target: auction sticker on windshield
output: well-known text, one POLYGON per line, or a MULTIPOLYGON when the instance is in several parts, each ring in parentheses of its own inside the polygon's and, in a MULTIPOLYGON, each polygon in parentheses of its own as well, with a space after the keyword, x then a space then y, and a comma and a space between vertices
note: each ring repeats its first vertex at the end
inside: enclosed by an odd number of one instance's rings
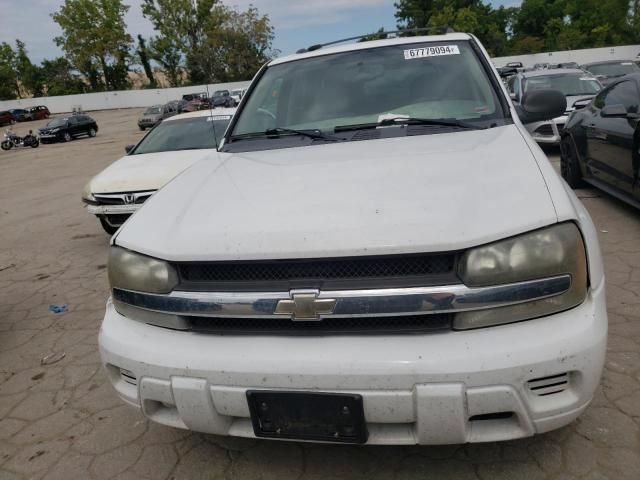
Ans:
POLYGON ((405 60, 437 56, 450 55, 456 55, 461 54, 457 45, 448 45, 446 46, 434 46, 426 47, 404 50, 404 56, 405 60))

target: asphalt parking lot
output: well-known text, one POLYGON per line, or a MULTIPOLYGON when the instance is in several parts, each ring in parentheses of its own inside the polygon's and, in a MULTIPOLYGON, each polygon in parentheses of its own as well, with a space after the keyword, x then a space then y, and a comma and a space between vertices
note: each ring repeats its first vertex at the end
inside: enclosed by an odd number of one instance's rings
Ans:
MULTIPOLYGON (((321 479, 543 479, 636 480, 640 478, 640 213, 596 190, 585 189, 578 192, 597 225, 605 258, 610 329, 607 363, 601 387, 587 412, 570 426, 548 434, 513 442, 437 447, 359 447, 260 441, 201 435, 152 424, 117 398, 102 370, 97 349, 97 336, 108 292, 105 266, 109 240, 95 219, 81 208, 80 193, 87 180, 123 154, 123 147, 143 136, 134 123, 141 109, 93 112, 100 129, 97 138, 82 138, 69 143, 0 152, 0 479, 99 479, 108 478, 131 479, 321 479), (66 305, 69 311, 57 314, 49 311, 50 305, 66 305)), ((14 130, 20 135, 45 123, 41 121, 15 125, 14 130)), ((558 151, 547 151, 552 162, 558 163, 558 151)))

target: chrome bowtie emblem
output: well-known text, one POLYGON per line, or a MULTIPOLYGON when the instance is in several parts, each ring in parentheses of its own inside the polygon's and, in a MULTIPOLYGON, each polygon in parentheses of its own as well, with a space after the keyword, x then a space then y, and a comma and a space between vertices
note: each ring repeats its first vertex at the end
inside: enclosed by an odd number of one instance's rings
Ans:
POLYGON ((274 313, 276 314, 289 315, 293 321, 320 321, 320 315, 331 314, 335 307, 337 299, 318 299, 319 291, 315 290, 299 290, 289 292, 291 299, 279 300, 274 313))
POLYGON ((123 196, 123 200, 125 204, 131 204, 135 203, 136 197, 134 194, 126 194, 123 196))

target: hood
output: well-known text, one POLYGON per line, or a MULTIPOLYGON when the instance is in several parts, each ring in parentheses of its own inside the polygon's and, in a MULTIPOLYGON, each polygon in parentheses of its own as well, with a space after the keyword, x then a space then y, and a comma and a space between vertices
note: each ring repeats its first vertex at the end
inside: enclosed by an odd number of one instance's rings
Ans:
POLYGON ((118 245, 153 256, 175 261, 302 258, 449 251, 481 244, 551 224, 558 220, 542 174, 517 125, 510 125, 486 130, 350 142, 234 154, 215 153, 215 158, 198 163, 154 196, 122 229, 115 240, 118 245))
POLYGON ((152 153, 135 155, 127 155, 118 160, 90 180, 90 191, 95 194, 104 193, 116 193, 137 191, 154 190, 161 188, 176 176, 199 160, 212 152, 209 148, 201 150, 192 150, 152 153))

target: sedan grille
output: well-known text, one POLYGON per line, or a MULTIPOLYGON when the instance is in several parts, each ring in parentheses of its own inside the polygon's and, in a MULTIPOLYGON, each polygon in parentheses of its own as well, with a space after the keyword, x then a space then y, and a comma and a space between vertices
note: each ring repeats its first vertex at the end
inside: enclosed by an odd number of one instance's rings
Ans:
POLYGON ((329 259, 254 261, 201 263, 182 263, 177 265, 181 280, 187 287, 197 283, 250 286, 254 288, 262 286, 273 288, 277 287, 294 288, 326 288, 330 285, 338 289, 341 282, 350 288, 354 288, 354 283, 366 287, 371 281, 379 285, 394 286, 396 282, 420 285, 448 284, 457 283, 455 272, 456 254, 425 254, 421 255, 404 255, 373 257, 356 257, 329 259))
POLYGON ((391 334, 424 333, 450 329, 453 315, 449 314, 417 315, 378 317, 327 318, 319 321, 295 321, 285 318, 279 319, 207 317, 186 317, 189 326, 192 331, 201 333, 249 335, 261 334, 288 335, 326 335, 357 334, 391 334))

